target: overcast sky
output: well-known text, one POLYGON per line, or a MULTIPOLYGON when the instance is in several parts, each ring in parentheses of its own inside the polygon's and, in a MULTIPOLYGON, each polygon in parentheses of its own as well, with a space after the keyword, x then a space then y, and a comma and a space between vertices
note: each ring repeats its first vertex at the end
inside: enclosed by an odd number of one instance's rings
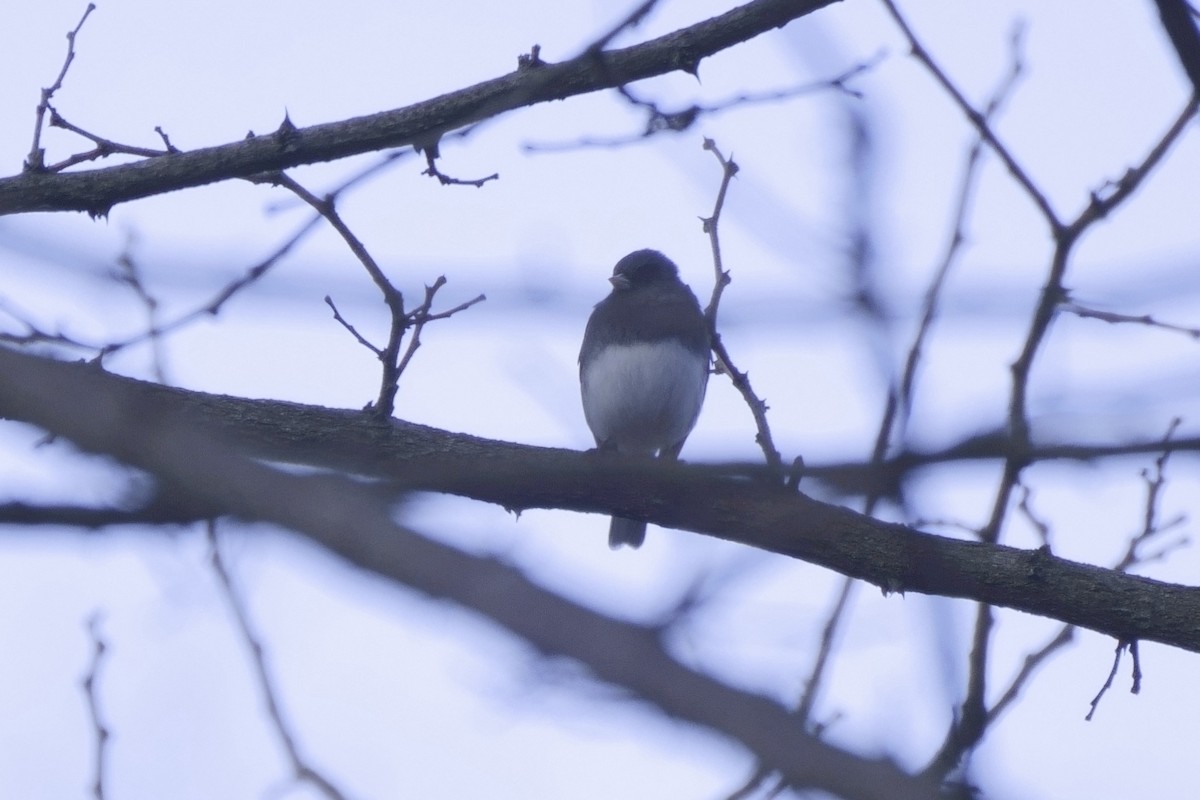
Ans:
MULTIPOLYGON (((592 445, 579 405, 576 358, 585 320, 617 258, 644 246, 664 250, 702 298, 712 289, 711 251, 697 218, 710 213, 721 173, 701 141, 709 136, 741 165, 722 223, 723 256, 734 277, 721 307, 726 344, 768 403, 781 452, 814 463, 868 458, 881 411, 886 372, 910 343, 923 291, 944 250, 971 131, 874 0, 848 0, 703 62, 699 80, 675 74, 631 87, 668 108, 794 87, 873 64, 850 84, 863 98, 827 90, 703 116, 691 130, 617 148, 550 147, 638 133, 643 117, 612 92, 514 111, 442 146, 440 169, 461 179, 500 173, 482 188, 441 186, 409 155, 344 196, 342 215, 400 287, 411 293, 445 274, 444 307, 486 292, 488 301, 431 328, 400 388, 396 416, 442 428, 523 443, 582 449, 592 445), (874 166, 862 213, 874 237, 879 286, 892 319, 887 336, 867 335, 852 313, 847 259, 850 112, 867 122, 874 166)), ((266 649, 286 713, 306 754, 353 797, 723 797, 754 765, 742 749, 673 722, 532 653, 486 623, 360 574, 282 532, 254 529, 258 536, 226 536, 229 562, 266 649)), ((110 730, 110 798, 313 797, 293 784, 198 533, 7 531, 0 539, 0 788, 5 797, 81 797, 91 781, 94 735, 79 684, 91 655, 86 620, 96 611, 109 648, 97 691, 110 730)), ((628 10, 610 2, 438 3, 106 0, 86 22, 57 109, 72 123, 116 141, 154 148, 159 125, 182 150, 226 143, 291 121, 300 127, 395 108, 510 72, 535 43, 549 62, 571 57, 628 10)), ((1064 219, 1070 219, 1159 140, 1189 93, 1149 3, 909 2, 902 10, 968 98, 981 105, 1009 68, 1012 25, 1023 19, 1025 74, 996 127, 1064 219)), ((514 560, 540 583, 615 615, 648 620, 701 580, 722 593, 673 637, 678 654, 735 684, 794 702, 840 578, 816 567, 653 525, 641 551, 609 552, 606 518, 552 511, 520 515, 454 498, 416 500, 405 520, 425 533, 514 560)), ((283 243, 309 216, 283 190, 233 182, 117 206, 105 220, 62 214, 0 218, 0 301, 47 328, 101 343, 142 331, 145 311, 110 275, 120 253, 132 254, 168 320, 194 308, 283 243)), ((1092 723, 1082 719, 1111 666, 1113 641, 1086 631, 1039 675, 973 761, 989 797, 1175 797, 1193 776, 1200 721, 1195 656, 1145 644, 1143 693, 1129 695, 1127 662, 1092 723)), ((325 295, 367 336, 383 337, 387 317, 368 277, 334 233, 323 228, 220 314, 169 337, 161 353, 168 381, 191 389, 358 408, 377 394, 377 362, 330 317, 325 295)), ((910 436, 919 446, 943 446, 998 424, 1006 411, 1010 374, 1052 248, 1043 220, 994 159, 989 159, 920 381, 910 436)), ((973 607, 963 601, 891 596, 860 588, 818 714, 835 742, 919 768, 935 749, 962 689, 973 607)), ((1174 415, 1193 436, 1200 425, 1200 346, 1183 334, 1069 318, 1057 322, 1030 387, 1036 436, 1107 441, 1161 436, 1174 415)), ((1196 187, 1200 142, 1190 131, 1136 198, 1082 241, 1068 282, 1081 303, 1200 326, 1196 187)), ((1053 527, 1055 553, 1091 563, 1112 564, 1142 522, 1145 458, 1095 468, 1044 464, 1029 471, 1037 513, 1053 527)), ((83 3, 47 0, 0 5, 0 174, 16 174, 29 151, 39 90, 53 81, 83 3)), ((106 502, 120 496, 128 476, 17 425, 0 425, 0 499, 106 502)), ((980 525, 989 511, 998 473, 988 465, 928 473, 912 483, 910 516, 980 525)), ((752 419, 734 390, 717 377, 683 457, 698 461, 758 458, 752 419)), ((1001 611, 992 676, 999 687, 1057 627, 1053 622, 1001 611)), ((645 24, 617 40, 629 45, 725 11, 727 3, 665 0, 645 24)), ((1182 453, 1171 464, 1163 515, 1200 515, 1200 468, 1182 453)), ((293 171, 307 188, 323 192, 380 159, 371 156, 293 171)), ((1191 546, 1142 571, 1164 580, 1195 584, 1200 558, 1191 546)), ((150 378, 154 353, 144 346, 107 360, 110 370, 150 378)), ((44 139, 51 163, 86 147, 61 130, 44 139)), ((1036 547, 1033 527, 1014 514, 1005 542, 1036 547)), ((20 329, 0 307, 0 330, 20 329)))

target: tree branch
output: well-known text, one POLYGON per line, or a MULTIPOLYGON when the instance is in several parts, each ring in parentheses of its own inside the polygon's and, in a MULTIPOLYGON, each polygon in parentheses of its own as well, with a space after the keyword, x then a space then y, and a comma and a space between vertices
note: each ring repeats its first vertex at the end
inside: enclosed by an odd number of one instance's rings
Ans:
MULTIPOLYGON (((794 786, 822 789, 844 797, 877 800, 932 800, 938 796, 933 782, 913 778, 886 760, 859 757, 809 736, 789 711, 776 701, 726 685, 679 662, 666 647, 662 628, 609 618, 536 585, 516 569, 492 558, 475 556, 394 525, 390 517, 393 498, 358 480, 334 475, 295 475, 245 458, 227 429, 192 423, 178 413, 180 396, 158 394, 159 387, 112 376, 87 366, 60 364, 0 349, 0 413, 52 428, 87 450, 108 453, 187 489, 200 504, 216 506, 239 518, 269 521, 300 533, 348 561, 436 599, 449 599, 519 635, 541 654, 570 657, 586 665, 598 679, 624 687, 671 716, 711 729, 742 744, 764 762, 780 770, 794 786), (88 402, 79 402, 81 389, 91 390, 88 402)), ((601 461, 579 453, 561 453, 568 463, 593 467, 601 461)), ((353 416, 381 434, 393 428, 361 414, 353 416)))
MULTIPOLYGON (((587 453, 498 442, 395 420, 380 421, 362 413, 267 400, 251 400, 180 390, 111 375, 88 365, 57 362, 0 348, 0 417, 30 423, 71 440, 86 450, 104 453, 162 477, 152 459, 172 456, 169 441, 139 448, 137 443, 167 425, 194 432, 202 441, 236 440, 239 452, 259 458, 340 469, 393 482, 372 490, 393 495, 409 490, 451 493, 514 509, 547 508, 642 517, 656 524, 715 536, 807 561, 874 584, 889 592, 914 592, 972 599, 1067 622, 1125 640, 1152 640, 1200 653, 1200 588, 1176 585, 1058 558, 1044 549, 1030 551, 1000 545, 950 539, 874 519, 765 482, 746 481, 703 466, 595 458, 587 453)), ((229 509, 233 500, 222 496, 216 504, 229 509)), ((252 490, 232 487, 238 497, 252 490)))
POLYGON ((151 158, 119 166, 53 174, 30 172, 0 180, 0 215, 36 211, 76 210, 104 216, 116 204, 171 191, 411 144, 422 149, 434 146, 443 134, 521 107, 607 89, 680 70, 695 72, 700 60, 831 4, 834 0, 754 0, 729 12, 632 47, 598 53, 586 52, 568 61, 517 70, 507 75, 399 109, 298 129, 286 120, 275 133, 248 137, 243 141, 151 158))

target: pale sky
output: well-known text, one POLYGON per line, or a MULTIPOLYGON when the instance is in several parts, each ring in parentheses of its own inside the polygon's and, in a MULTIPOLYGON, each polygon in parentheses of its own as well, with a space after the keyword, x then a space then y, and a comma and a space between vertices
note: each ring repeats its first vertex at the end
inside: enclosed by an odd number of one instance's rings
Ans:
MULTIPOLYGON (((400 287, 414 293, 443 273, 445 307, 486 292, 488 301, 429 329, 398 396, 397 416, 455 431, 531 444, 584 449, 592 444, 578 401, 576 355, 585 320, 617 258, 644 246, 666 251, 702 298, 712 288, 710 249, 697 218, 711 212, 720 170, 700 142, 708 136, 740 163, 721 228, 725 264, 734 274, 721 308, 726 344, 768 402, 777 446, 812 463, 868 458, 883 401, 879 362, 905 354, 925 287, 944 249, 971 130, 907 47, 877 1, 847 0, 701 63, 700 80, 676 74, 631 87, 667 107, 793 87, 880 59, 853 83, 861 101, 827 91, 702 117, 692 130, 623 147, 529 154, 525 147, 636 133, 642 118, 612 92, 512 112, 443 147, 439 168, 462 179, 501 174, 482 188, 440 186, 408 157, 345 196, 340 212, 400 287), (851 318, 845 260, 848 103, 870 122, 876 162, 872 212, 880 285, 894 315, 892 339, 873 342, 851 318)), ((227 557, 268 656, 285 711, 305 754, 353 798, 418 797, 720 798, 737 788, 754 766, 747 752, 536 659, 521 643, 479 619, 356 572, 287 533, 226 531, 227 557)), ((110 730, 108 798, 316 797, 294 784, 257 692, 250 662, 212 575, 201 533, 4 531, 0 553, 0 796, 73 797, 88 794, 95 737, 79 685, 91 653, 85 620, 97 610, 108 649, 97 692, 110 730)), ((352 3, 105 0, 87 22, 57 107, 70 122, 119 142, 157 147, 156 125, 181 149, 227 143, 291 120, 300 127, 402 106, 509 72, 534 43, 548 61, 570 57, 632 6, 596 2, 352 3)), ((1013 22, 1025 19, 1025 74, 996 128, 1065 219, 1147 153, 1182 107, 1189 92, 1149 3, 909 2, 901 9, 972 102, 982 103, 1006 71, 1013 22)), ((839 575, 735 545, 653 526, 641 551, 609 552, 606 518, 543 510, 520 515, 461 499, 423 498, 404 520, 421 532, 513 560, 541 584, 620 616, 648 620, 701 579, 721 587, 719 599, 676 632, 676 653, 730 682, 791 703, 808 672, 839 575)), ((193 308, 282 243, 308 216, 284 191, 233 182, 117 206, 105 221, 64 214, 0 218, 0 298, 43 326, 100 343, 142 330, 144 311, 108 274, 128 242, 167 319, 193 308)), ((1031 682, 1018 706, 991 731, 972 763, 989 798, 1174 797, 1192 776, 1200 724, 1195 655, 1143 644, 1143 692, 1129 695, 1127 660, 1092 723, 1082 721, 1112 662, 1113 641, 1085 630, 1031 682)), ((191 389, 359 408, 378 392, 375 360, 329 317, 326 293, 361 331, 381 335, 387 318, 368 277, 334 233, 322 229, 217 317, 180 330, 164 346, 168 379, 191 389)), ((990 157, 918 386, 911 438, 928 448, 953 443, 1003 419, 1014 359, 1051 252, 1044 222, 990 157)), ((935 752, 963 683, 973 607, 967 603, 860 588, 817 714, 832 740, 860 754, 888 753, 915 770, 935 752)), ((1109 441, 1160 436, 1175 415, 1192 436, 1200 425, 1200 344, 1177 333, 1066 317, 1055 324, 1030 388, 1036 436, 1109 441)), ((1138 195, 1082 241, 1068 281, 1081 303, 1200 327, 1195 190, 1200 140, 1192 130, 1138 195)), ((1110 564, 1142 522, 1145 457, 1104 466, 1038 465, 1026 475, 1060 556, 1110 564)), ((28 153, 39 89, 53 81, 84 3, 48 0, 0 7, 0 174, 15 174, 28 153)), ((0 427, 0 499, 106 502, 122 492, 124 475, 9 422, 0 427)), ((998 474, 993 465, 924 472, 911 484, 912 515, 977 525, 987 517, 998 474)), ((758 458, 749 411, 718 376, 683 457, 700 462, 758 458)), ((1000 688, 1058 623, 999 611, 991 680, 1000 688)), ((664 1, 646 24, 617 41, 626 46, 725 11, 726 3, 664 1)), ((1194 453, 1174 456, 1162 514, 1200 516, 1200 473, 1194 453)), ((1191 546, 1141 570, 1161 579, 1196 585, 1200 558, 1191 546)), ((292 173, 318 193, 376 161, 370 156, 292 173)), ((151 350, 137 347, 105 362, 112 371, 149 378, 151 350)), ((85 148, 68 133, 48 132, 50 162, 85 148)), ((1004 542, 1036 547, 1033 529, 1014 513, 1004 542)))

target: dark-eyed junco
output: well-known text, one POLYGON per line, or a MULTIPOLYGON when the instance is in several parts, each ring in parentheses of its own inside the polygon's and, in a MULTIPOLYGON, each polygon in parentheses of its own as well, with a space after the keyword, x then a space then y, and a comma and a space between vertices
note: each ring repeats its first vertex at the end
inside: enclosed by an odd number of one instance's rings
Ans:
MULTIPOLYGON (((646 249, 631 253, 618 262, 610 279, 614 290, 596 306, 588 321, 579 357, 582 402, 587 422, 600 449, 630 454, 676 459, 696 421, 704 398, 709 371, 710 334, 695 294, 679 279, 677 266, 657 250, 646 249)), ((636 548, 643 543, 647 523, 613 516, 608 541, 613 549, 627 543, 636 548)))

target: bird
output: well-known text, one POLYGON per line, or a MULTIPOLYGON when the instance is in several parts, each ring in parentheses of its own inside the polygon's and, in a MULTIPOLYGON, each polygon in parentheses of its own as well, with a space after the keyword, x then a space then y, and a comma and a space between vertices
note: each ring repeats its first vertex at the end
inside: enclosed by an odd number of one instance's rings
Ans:
MULTIPOLYGON (((677 266, 658 250, 644 249, 633 252, 618 261, 611 276, 612 292, 594 307, 586 326, 579 355, 581 397, 585 419, 595 439, 598 451, 676 460, 701 411, 709 375, 711 336, 707 321, 692 290, 680 280, 677 266)), ((610 523, 609 546, 615 550, 625 544, 637 549, 645 540, 646 522, 613 516, 610 523)))

